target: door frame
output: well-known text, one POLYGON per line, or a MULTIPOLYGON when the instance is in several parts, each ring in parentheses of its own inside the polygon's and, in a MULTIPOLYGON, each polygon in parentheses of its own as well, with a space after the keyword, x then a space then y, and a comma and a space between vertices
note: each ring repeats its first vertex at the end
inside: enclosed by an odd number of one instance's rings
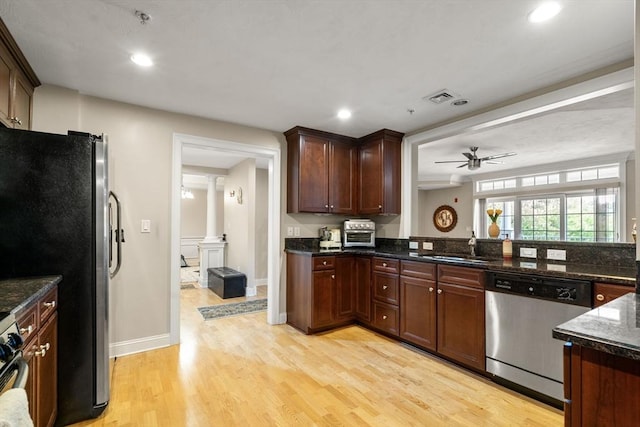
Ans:
POLYGON ((181 212, 182 152, 182 147, 187 146, 210 150, 222 151, 231 154, 247 157, 267 159, 269 163, 268 172, 268 248, 267 263, 268 267, 267 320, 268 324, 280 324, 286 322, 285 315, 281 313, 280 294, 280 245, 281 183, 281 153, 280 148, 269 147, 233 142, 178 133, 174 133, 173 141, 171 199, 171 261, 170 276, 171 280, 170 289, 170 344, 176 344, 180 342, 180 234, 181 212))

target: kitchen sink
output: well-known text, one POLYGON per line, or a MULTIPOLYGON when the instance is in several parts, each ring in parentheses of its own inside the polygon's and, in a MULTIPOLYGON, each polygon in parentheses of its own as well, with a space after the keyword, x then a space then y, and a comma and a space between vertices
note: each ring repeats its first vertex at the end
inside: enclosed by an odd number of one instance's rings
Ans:
POLYGON ((438 261, 454 262, 465 263, 476 263, 481 264, 489 262, 488 260, 470 256, 436 255, 423 255, 422 258, 426 259, 430 259, 438 261))

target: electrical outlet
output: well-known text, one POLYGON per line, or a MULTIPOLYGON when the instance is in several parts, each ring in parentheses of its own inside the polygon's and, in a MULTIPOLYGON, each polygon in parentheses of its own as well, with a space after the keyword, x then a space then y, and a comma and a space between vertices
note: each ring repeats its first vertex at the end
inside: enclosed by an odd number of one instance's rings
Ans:
POLYGON ((418 249, 418 242, 414 241, 410 241, 409 244, 409 249, 418 249))
POLYGON ((423 242, 423 250, 433 250, 433 243, 431 242, 423 242))
POLYGON ((300 235, 300 227, 294 227, 294 235, 295 237, 299 237, 300 235))
POLYGON ((529 258, 537 258, 537 249, 535 248, 520 248, 520 257, 529 258))
POLYGON ((547 264, 547 270, 550 271, 566 272, 566 267, 565 265, 553 264, 547 264))
POLYGON ((292 237, 294 234, 293 228, 292 226, 288 226, 287 229, 287 236, 292 237))
POLYGON ((548 249, 547 252, 547 259, 557 260, 566 261, 566 251, 564 250, 548 249))

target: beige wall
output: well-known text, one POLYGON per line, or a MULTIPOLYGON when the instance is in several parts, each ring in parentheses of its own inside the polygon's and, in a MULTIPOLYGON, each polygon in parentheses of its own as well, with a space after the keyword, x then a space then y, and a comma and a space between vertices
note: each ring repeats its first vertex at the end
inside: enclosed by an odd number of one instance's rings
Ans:
POLYGON ((181 238, 192 237, 204 237, 206 234, 207 210, 207 190, 190 189, 194 196, 194 199, 181 199, 181 238))
POLYGON ((268 246, 268 170, 264 169, 256 169, 256 181, 255 236, 255 279, 265 283, 268 276, 267 256, 268 246))
MULTIPOLYGON (((45 85, 36 89, 34 97, 33 130, 65 134, 68 129, 109 134, 110 186, 118 195, 123 204, 124 226, 128 236, 123 251, 123 267, 111 283, 110 315, 111 323, 111 343, 117 345, 132 343, 144 348, 144 341, 168 336, 170 324, 170 268, 172 149, 174 132, 279 149, 284 139, 281 133, 183 115, 82 95, 67 89, 45 85), (140 219, 151 219, 151 233, 140 234, 140 219)), ((286 205, 281 203, 283 211, 286 205)))
POLYGON ((425 191, 419 191, 418 200, 418 231, 420 236, 461 238, 470 237, 473 224, 473 187, 471 182, 465 182, 461 186, 457 187, 425 191), (436 208, 442 205, 448 205, 454 208, 458 216, 457 223, 454 229, 446 233, 441 232, 434 227, 433 220, 433 214, 436 208))
POLYGON ((255 252, 254 248, 255 242, 254 214, 255 198, 255 159, 251 158, 243 161, 229 170, 229 174, 225 178, 224 228, 227 240, 227 266, 246 274, 249 288, 254 286, 255 276, 255 252), (237 194, 241 188, 242 194, 242 203, 238 203, 237 194), (232 190, 236 192, 236 197, 230 197, 229 194, 232 190))

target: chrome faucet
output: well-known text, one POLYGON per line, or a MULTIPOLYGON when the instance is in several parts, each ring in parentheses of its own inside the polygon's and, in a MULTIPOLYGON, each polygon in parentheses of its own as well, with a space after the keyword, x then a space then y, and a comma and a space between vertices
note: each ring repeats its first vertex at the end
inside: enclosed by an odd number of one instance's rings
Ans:
POLYGON ((473 230, 472 233, 471 237, 468 242, 468 244, 470 248, 470 252, 471 256, 476 256, 475 250, 476 246, 476 238, 475 233, 473 230))

